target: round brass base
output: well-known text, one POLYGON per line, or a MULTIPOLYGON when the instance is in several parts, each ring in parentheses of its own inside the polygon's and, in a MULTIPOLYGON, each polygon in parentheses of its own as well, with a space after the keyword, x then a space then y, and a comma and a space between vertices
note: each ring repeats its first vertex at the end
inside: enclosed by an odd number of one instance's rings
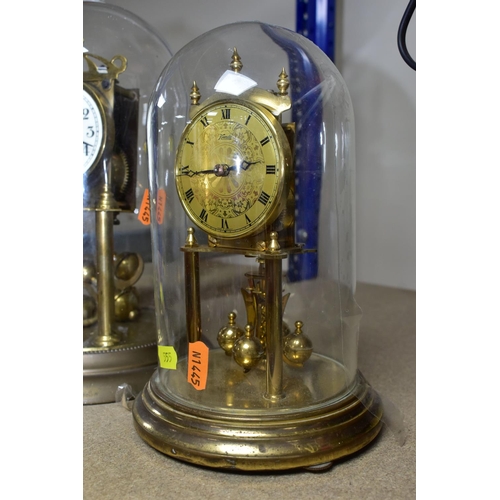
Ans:
POLYGON ((120 385, 128 384, 134 393, 138 393, 146 384, 158 365, 156 332, 154 314, 154 310, 142 310, 140 319, 133 323, 117 323, 119 341, 117 344, 108 346, 96 346, 93 340, 94 330, 89 327, 84 329, 83 366, 83 405, 115 402, 116 392, 120 385))
POLYGON ((382 426, 382 404, 379 396, 358 371, 353 389, 340 399, 336 398, 319 405, 291 413, 269 412, 264 411, 243 416, 199 409, 188 408, 162 394, 157 393, 152 378, 134 402, 133 414, 135 428, 142 439, 152 447, 171 457, 203 466, 253 471, 278 470, 301 468, 312 470, 322 470, 335 460, 353 453, 368 445, 378 434, 382 426))

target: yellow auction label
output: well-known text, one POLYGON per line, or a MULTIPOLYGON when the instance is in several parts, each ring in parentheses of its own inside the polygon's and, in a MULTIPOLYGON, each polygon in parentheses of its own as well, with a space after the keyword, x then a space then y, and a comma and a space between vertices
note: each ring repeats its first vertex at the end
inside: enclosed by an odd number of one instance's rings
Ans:
POLYGON ((175 370, 177 363, 177 355, 173 346, 158 346, 158 352, 159 364, 161 368, 170 369, 175 370))

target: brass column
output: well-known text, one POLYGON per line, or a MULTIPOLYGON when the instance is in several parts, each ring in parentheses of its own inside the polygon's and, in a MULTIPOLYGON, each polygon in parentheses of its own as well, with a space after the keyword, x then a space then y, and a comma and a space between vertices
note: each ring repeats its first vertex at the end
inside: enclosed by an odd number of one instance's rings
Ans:
POLYGON ((96 211, 96 244, 97 284, 98 294, 97 307, 98 317, 97 334, 93 339, 92 344, 101 347, 108 347, 119 343, 120 339, 116 332, 113 329, 115 317, 114 312, 114 267, 113 256, 114 252, 113 241, 113 232, 114 212, 108 209, 112 206, 112 198, 108 190, 104 188, 101 198, 100 206, 96 211))
MULTIPOLYGON (((199 253, 196 251, 185 251, 184 255, 185 273, 185 290, 186 312, 186 318, 188 342, 195 342, 201 340, 201 322, 199 272, 199 253)), ((188 228, 188 235, 186 240, 185 247, 189 248, 198 247, 193 228, 188 228)))
MULTIPOLYGON (((282 357, 283 347, 283 322, 282 318, 283 314, 282 289, 282 256, 278 256, 265 259, 265 272, 266 334, 267 338, 266 347, 266 393, 265 397, 271 400, 277 400, 284 397, 283 388, 283 361, 282 357)), ((273 232, 271 235, 271 241, 268 247, 268 253, 275 253, 279 251, 279 245, 277 241, 277 234, 273 232)))

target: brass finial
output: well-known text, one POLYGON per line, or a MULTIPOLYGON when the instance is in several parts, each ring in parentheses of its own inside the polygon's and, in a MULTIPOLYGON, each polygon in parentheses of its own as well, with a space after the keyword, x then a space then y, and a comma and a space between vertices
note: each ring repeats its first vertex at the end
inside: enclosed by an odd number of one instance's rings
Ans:
POLYGON ((191 99, 191 104, 194 105, 198 105, 201 95, 199 91, 199 89, 195 81, 194 80, 190 95, 191 99))
POLYGON ((268 246, 268 251, 271 252, 277 252, 280 248, 280 246, 278 242, 278 233, 274 231, 270 233, 270 242, 268 246))
POLYGON ((288 76, 285 70, 285 68, 283 68, 279 76, 279 78, 277 82, 277 86, 279 91, 278 94, 283 96, 288 95, 287 88, 288 90, 289 85, 289 81, 288 76))
POLYGON ((239 73, 243 66, 242 62, 241 64, 241 59, 237 51, 236 46, 234 49, 233 47, 233 52, 231 60, 230 67, 234 72, 239 73))
POLYGON ((187 230, 188 235, 187 236, 185 244, 186 247, 197 247, 198 245, 197 241, 194 234, 194 228, 190 227, 187 230))

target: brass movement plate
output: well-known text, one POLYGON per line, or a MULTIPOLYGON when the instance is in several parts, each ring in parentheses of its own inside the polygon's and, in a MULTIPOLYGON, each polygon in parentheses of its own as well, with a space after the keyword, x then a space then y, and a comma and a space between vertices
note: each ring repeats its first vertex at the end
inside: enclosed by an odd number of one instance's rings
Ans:
MULTIPOLYGON (((340 395, 330 396, 318 403, 309 405, 300 403, 305 385, 295 381, 287 404, 283 402, 273 408, 262 408, 273 403, 261 402, 261 408, 245 408, 247 395, 250 401, 257 397, 263 402, 260 390, 247 393, 239 392, 233 402, 238 408, 227 407, 229 393, 224 393, 214 400, 211 408, 206 404, 192 403, 158 389, 158 371, 152 377, 134 403, 133 414, 135 428, 143 440, 157 450, 171 457, 199 465, 240 470, 281 470, 297 468, 321 469, 330 465, 337 459, 362 449, 374 439, 381 429, 383 411, 380 397, 358 371, 351 389, 340 395)), ((327 395, 325 383, 317 396, 327 395)))

